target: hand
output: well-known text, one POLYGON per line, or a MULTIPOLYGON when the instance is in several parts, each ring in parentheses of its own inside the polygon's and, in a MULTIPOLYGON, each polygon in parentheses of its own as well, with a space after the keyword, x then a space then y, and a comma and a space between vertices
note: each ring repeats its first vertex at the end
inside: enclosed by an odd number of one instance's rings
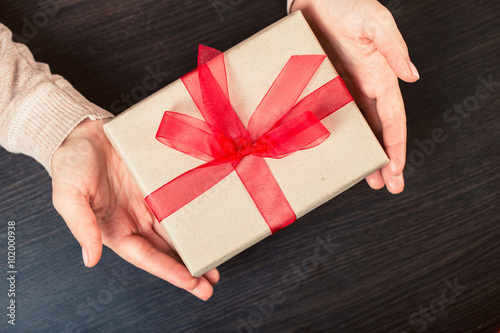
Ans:
POLYGON ((402 192, 404 188, 403 172, 406 156, 406 118, 403 101, 398 83, 398 77, 407 82, 416 82, 419 78, 418 71, 410 60, 406 45, 390 12, 376 0, 295 0, 291 11, 302 10, 339 73, 374 132, 382 143, 390 160, 386 166, 365 178, 373 189, 382 189, 385 184, 390 192, 396 194, 402 192))
POLYGON ((102 252, 102 244, 106 245, 124 259, 136 266, 185 290, 206 301, 213 293, 212 285, 219 281, 219 273, 215 268, 200 278, 192 277, 169 242, 163 230, 145 203, 143 197, 103 131, 102 122, 87 119, 78 125, 69 135, 53 155, 51 168, 53 191, 53 202, 56 209, 66 222, 71 231, 82 247, 82 254, 85 265, 90 268, 98 263, 102 252))

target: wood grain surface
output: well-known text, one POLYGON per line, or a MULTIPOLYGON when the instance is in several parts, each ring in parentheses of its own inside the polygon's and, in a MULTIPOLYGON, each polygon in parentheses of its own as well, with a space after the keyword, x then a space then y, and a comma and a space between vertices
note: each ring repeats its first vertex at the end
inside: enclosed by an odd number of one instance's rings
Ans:
MULTIPOLYGON (((136 268, 106 249, 98 266, 89 270, 82 264, 80 247, 52 206, 50 176, 32 158, 0 151, 0 304, 1 332, 454 332, 497 332, 500 328, 500 182, 499 178, 500 150, 500 2, 494 0, 449 1, 384 0, 383 4, 390 7, 422 77, 418 84, 401 84, 408 117, 408 158, 406 190, 394 197, 385 190, 373 191, 363 182, 219 267, 222 277, 210 301, 204 302, 136 268), (16 221, 16 262, 18 271, 16 285, 16 327, 7 324, 7 221, 16 221), (497 82, 485 88, 485 79, 497 82), (315 256, 318 245, 321 256, 315 256)), ((171 82, 195 67, 197 45, 201 43, 225 50, 286 15, 284 0, 208 0, 132 1, 59 0, 29 1, 1 0, 0 21, 16 33, 16 39, 28 45, 38 61, 49 63, 54 73, 63 75, 89 100, 116 113, 171 82), (157 88, 140 95, 139 88, 150 67, 164 72, 157 88), (225 12, 218 12, 214 5, 225 5, 225 12), (128 102, 121 95, 133 95, 128 102)))

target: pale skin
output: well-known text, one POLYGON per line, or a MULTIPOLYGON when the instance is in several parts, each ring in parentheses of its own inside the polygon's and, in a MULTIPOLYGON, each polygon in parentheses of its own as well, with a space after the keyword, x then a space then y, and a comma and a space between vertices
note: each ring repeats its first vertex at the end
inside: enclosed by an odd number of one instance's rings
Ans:
MULTIPOLYGON (((134 265, 178 287, 186 290, 202 300, 208 300, 213 295, 213 285, 219 281, 219 273, 216 268, 198 278, 192 277, 177 255, 160 225, 146 205, 143 197, 114 149, 104 134, 101 121, 94 121, 87 119, 77 126, 54 153, 51 164, 54 205, 82 247, 82 256, 87 267, 94 267, 100 259, 103 244, 134 265)), ((366 178, 369 185, 376 190, 385 187, 392 193, 399 193, 404 189, 403 170, 405 162, 406 134, 406 120, 403 102, 398 84, 398 78, 411 83, 418 80, 418 73, 410 61, 406 46, 389 12, 375 0, 333 0, 329 1, 295 0, 292 10, 301 9, 314 27, 317 34, 324 37, 323 45, 332 56, 333 61, 373 129, 383 144, 390 159, 390 164, 366 178)))
POLYGON ((406 116, 402 97, 397 78, 407 82, 416 82, 419 78, 418 71, 410 60, 407 47, 390 12, 376 0, 295 0, 291 11, 302 10, 339 73, 345 82, 372 129, 382 143, 390 161, 386 166, 367 177, 366 180, 373 189, 382 189, 385 185, 390 193, 397 194, 404 190, 403 170, 406 158, 406 116))

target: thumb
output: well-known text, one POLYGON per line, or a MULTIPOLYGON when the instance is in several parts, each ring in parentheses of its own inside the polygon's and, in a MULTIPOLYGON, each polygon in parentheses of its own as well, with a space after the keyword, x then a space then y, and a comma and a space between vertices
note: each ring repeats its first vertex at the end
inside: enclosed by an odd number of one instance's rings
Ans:
POLYGON ((55 208, 65 221, 74 236, 80 244, 82 248, 82 255, 85 266, 92 267, 98 263, 102 253, 102 240, 100 231, 98 227, 95 215, 89 204, 89 201, 81 193, 75 193, 54 189, 53 198, 53 203, 55 208))
POLYGON ((401 79, 407 82, 416 82, 420 77, 418 71, 410 59, 407 46, 402 36, 390 11, 378 2, 374 0, 373 4, 374 8, 370 11, 371 15, 370 19, 366 21, 366 33, 373 42, 382 55, 385 57, 387 62, 395 74, 401 79))

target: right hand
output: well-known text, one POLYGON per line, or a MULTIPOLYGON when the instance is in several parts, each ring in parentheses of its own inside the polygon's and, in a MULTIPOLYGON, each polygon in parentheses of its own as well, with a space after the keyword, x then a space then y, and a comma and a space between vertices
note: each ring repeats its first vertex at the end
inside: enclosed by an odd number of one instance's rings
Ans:
POLYGON ((309 21, 335 66, 373 130, 383 145, 391 162, 365 179, 373 189, 382 189, 385 185, 392 194, 402 193, 404 187, 403 171, 406 159, 406 117, 404 105, 398 81, 398 77, 407 82, 415 82, 420 78, 417 70, 410 60, 407 47, 389 10, 375 0, 294 0, 292 11, 301 10, 309 21))

